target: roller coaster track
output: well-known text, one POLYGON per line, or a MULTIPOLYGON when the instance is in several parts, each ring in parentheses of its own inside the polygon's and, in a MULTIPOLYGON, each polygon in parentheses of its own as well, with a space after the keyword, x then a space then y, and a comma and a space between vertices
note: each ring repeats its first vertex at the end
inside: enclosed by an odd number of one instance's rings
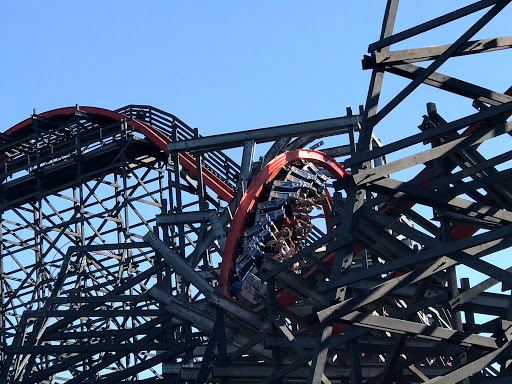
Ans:
POLYGON ((449 58, 511 48, 511 36, 469 41, 510 2, 482 0, 393 35, 393 27, 398 1, 388 0, 381 39, 371 45, 362 65, 373 72, 366 105, 357 116, 348 108, 346 116, 204 137, 172 114, 150 106, 129 105, 115 111, 78 105, 35 114, 0 134, 0 383, 8 383, 415 383, 507 383, 511 378, 512 350, 512 269, 504 256, 512 244, 511 152, 506 143, 511 140, 512 87, 502 93, 436 72, 449 58), (418 132, 383 145, 373 131, 422 83, 468 99, 477 108, 473 114, 447 122, 430 102, 418 132), (392 45, 482 10, 486 11, 454 44, 392 51, 392 45), (382 78, 387 72, 411 80, 389 103, 378 109, 382 78), (239 160, 225 155, 227 149, 238 149, 239 160), (271 145, 266 152, 257 151, 263 142, 271 145), (420 173, 412 172, 414 166, 425 166, 420 173), (423 68, 414 63, 432 61, 423 68))

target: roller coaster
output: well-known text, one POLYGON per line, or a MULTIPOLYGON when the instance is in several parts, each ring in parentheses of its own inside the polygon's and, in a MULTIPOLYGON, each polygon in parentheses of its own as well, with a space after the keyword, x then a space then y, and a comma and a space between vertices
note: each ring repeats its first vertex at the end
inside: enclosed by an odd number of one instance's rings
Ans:
POLYGON ((512 243, 512 150, 482 151, 483 147, 508 141, 512 131, 512 87, 502 93, 437 72, 448 59, 512 48, 512 36, 470 40, 509 4, 506 0, 481 0, 398 33, 392 33, 399 0, 388 0, 380 39, 370 45, 362 67, 372 72, 366 103, 356 114, 348 107, 346 116, 204 137, 173 114, 147 105, 130 105, 114 110, 77 105, 35 114, 0 134, 0 383, 126 383, 437 383, 510 383, 512 379, 512 268, 503 267, 512 243), (445 120, 431 101, 417 131, 388 144, 378 139, 373 129, 422 85, 427 85, 456 95, 476 108, 474 113, 451 121, 445 120), (397 50, 389 47, 479 12, 479 18, 452 44, 397 50), (411 80, 385 106, 378 108, 384 74, 389 73, 411 80), (404 181, 395 175, 419 167, 423 170, 404 181), (484 276, 476 285, 460 274, 484 276), (268 148, 257 158, 259 143, 268 148))

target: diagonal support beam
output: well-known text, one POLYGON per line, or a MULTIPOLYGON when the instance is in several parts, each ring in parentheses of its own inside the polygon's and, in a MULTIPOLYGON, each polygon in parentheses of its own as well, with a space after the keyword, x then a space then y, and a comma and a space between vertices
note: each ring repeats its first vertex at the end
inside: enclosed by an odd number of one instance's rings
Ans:
MULTIPOLYGON (((373 61, 377 64, 383 64, 389 66, 394 66, 398 64, 411 63, 421 61, 434 60, 449 48, 450 44, 441 45, 384 52, 377 51, 372 54, 373 61)), ((493 51, 512 48, 512 35, 492 38, 475 40, 469 41, 463 45, 461 49, 453 55, 453 57, 493 51)))
MULTIPOLYGON (((425 84, 462 96, 472 99, 475 99, 493 105, 503 104, 512 100, 511 96, 482 87, 438 72, 433 72, 422 82, 425 84)), ((387 66, 385 71, 413 80, 420 76, 425 69, 419 66, 411 64, 399 64, 401 65, 387 66)))
POLYGON ((434 19, 418 25, 393 35, 382 38, 378 41, 369 45, 368 52, 375 51, 417 35, 460 18, 476 12, 498 3, 503 0, 482 0, 484 1, 479 1, 434 19))
POLYGON ((197 272, 191 267, 187 263, 183 258, 171 249, 152 232, 148 232, 144 237, 144 240, 156 251, 161 254, 164 259, 180 274, 184 277, 185 280, 192 284, 204 295, 209 298, 214 291, 214 287, 197 272))
POLYGON ((377 316, 356 311, 338 318, 342 321, 353 325, 400 334, 406 334, 425 339, 445 342, 468 347, 477 347, 492 350, 500 349, 497 338, 481 336, 477 334, 472 334, 440 327, 430 326, 420 323, 381 316, 377 316))

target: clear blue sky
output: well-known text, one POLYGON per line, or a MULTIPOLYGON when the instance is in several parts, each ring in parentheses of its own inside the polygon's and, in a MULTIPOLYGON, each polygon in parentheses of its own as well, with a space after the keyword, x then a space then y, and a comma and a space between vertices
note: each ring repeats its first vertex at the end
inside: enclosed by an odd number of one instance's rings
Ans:
MULTIPOLYGON (((34 108, 39 112, 70 105, 90 105, 113 109, 132 103, 152 105, 175 114, 204 135, 333 117, 343 115, 347 106, 357 107, 365 102, 370 72, 361 70, 361 60, 371 42, 378 40, 386 0, 347 1, 144 1, 34 1, 18 2, 5 0, 0 3, 1 85, 0 132, 29 116, 34 108)), ((408 102, 377 127, 376 133, 385 144, 417 131, 427 101, 437 102, 440 113, 450 120, 475 112, 469 100, 451 96, 423 85, 408 102)), ((501 91, 506 90, 512 83, 510 50, 460 58, 443 67, 439 71, 501 91)), ((468 1, 427 1, 403 0, 400 5, 395 31, 399 31, 472 2, 468 1)), ((425 36, 397 46, 392 49, 454 42, 480 13, 455 24, 451 24, 425 36)), ((510 6, 476 37, 482 38, 511 34, 512 11, 510 6)), ((386 74, 382 98, 387 99, 406 85, 405 81, 386 74)))
MULTIPOLYGON (((0 5, 1 58, 0 63, 1 82, 0 131, 29 116, 35 107, 38 112, 70 105, 93 105, 113 109, 130 103, 149 104, 175 114, 190 125, 198 127, 204 135, 222 132, 339 116, 345 113, 345 107, 364 104, 370 72, 361 70, 360 62, 370 43, 378 39, 385 0, 347 1, 257 1, 102 1, 80 2, 54 1, 2 1, 0 5)), ((403 0, 399 7, 396 32, 471 2, 421 1, 403 0)), ((475 73, 472 69, 468 76, 504 91, 512 82, 511 76, 503 66, 475 73)), ((422 39, 407 46, 453 42, 463 31, 464 23, 443 28, 428 41, 422 39)), ((481 36, 506 35, 510 33, 509 22, 512 18, 509 8, 481 36)), ((414 129, 425 110, 423 98, 417 103, 418 111, 413 114, 410 129, 414 129)), ((402 84, 389 75, 384 90, 392 93, 402 84)), ((428 101, 437 97, 437 93, 424 86, 428 101)), ((488 55, 501 56, 504 64, 509 65, 509 52, 488 55)), ((378 132, 384 142, 392 141, 396 135, 391 136, 378 132)), ((452 109, 454 105, 446 105, 441 111, 452 109)), ((455 76, 458 71, 445 70, 455 76)))

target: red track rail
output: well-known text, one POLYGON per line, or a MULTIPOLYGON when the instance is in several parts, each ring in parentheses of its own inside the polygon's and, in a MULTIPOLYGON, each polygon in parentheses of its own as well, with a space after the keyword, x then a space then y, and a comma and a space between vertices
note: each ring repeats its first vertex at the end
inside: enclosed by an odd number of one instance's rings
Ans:
MULTIPOLYGON (((106 117, 120 121, 126 120, 127 124, 142 134, 159 148, 167 154, 167 144, 172 141, 166 134, 137 119, 132 119, 127 116, 114 111, 96 107, 85 106, 79 108, 79 111, 95 115, 106 117)), ((228 185, 212 172, 208 169, 203 167, 202 172, 205 185, 212 189, 223 201, 230 202, 234 196, 234 192, 228 185)), ((179 162, 184 168, 194 176, 197 176, 196 159, 188 153, 184 152, 179 154, 179 162)), ((39 115, 43 117, 70 116, 75 113, 77 107, 66 107, 48 111, 39 115)), ((32 119, 28 118, 8 129, 5 134, 9 135, 28 127, 32 124, 32 119)), ((0 164, 7 159, 6 154, 0 154, 0 164)))
MULTIPOLYGON (((236 251, 239 239, 245 226, 247 215, 256 202, 265 184, 274 179, 282 168, 288 164, 294 163, 298 160, 307 160, 319 165, 331 173, 334 178, 340 179, 348 174, 343 167, 332 158, 319 151, 304 149, 297 149, 279 155, 267 164, 258 174, 248 187, 246 192, 242 198, 231 224, 231 228, 227 236, 224 252, 222 258, 220 277, 221 281, 222 291, 225 296, 230 296, 229 292, 232 281, 233 269, 236 251)), ((281 299, 280 305, 285 304, 281 299)), ((295 295, 292 302, 296 299, 295 295)))

